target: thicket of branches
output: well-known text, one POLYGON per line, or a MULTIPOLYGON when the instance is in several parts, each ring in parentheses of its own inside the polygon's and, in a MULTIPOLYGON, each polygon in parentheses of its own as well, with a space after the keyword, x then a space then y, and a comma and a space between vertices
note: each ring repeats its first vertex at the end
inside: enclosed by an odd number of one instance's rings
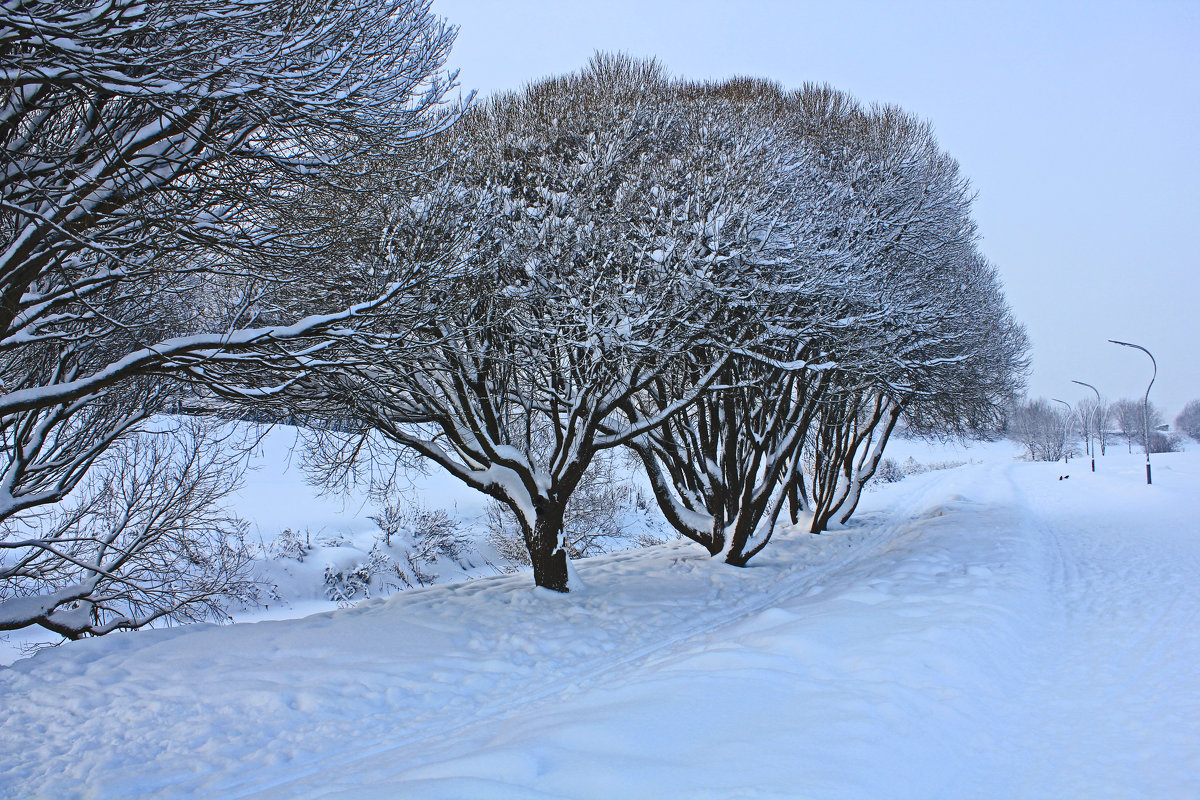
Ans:
POLYGON ((963 430, 997 415, 1020 384, 1026 339, 1009 314, 994 271, 977 250, 968 186, 925 124, 894 108, 863 109, 839 91, 811 86, 792 93, 750 78, 704 85, 672 79, 655 63, 599 54, 582 72, 540 82, 482 104, 427 146, 426 158, 443 169, 421 197, 396 199, 380 222, 387 259, 462 264, 465 277, 438 292, 442 312, 427 326, 406 318, 393 330, 384 317, 346 362, 371 365, 311 381, 285 400, 298 409, 356 419, 361 432, 328 436, 322 450, 331 473, 349 467, 378 436, 427 458, 508 508, 522 529, 537 585, 566 591, 569 569, 562 521, 572 495, 599 452, 631 446, 647 469, 660 507, 675 529, 737 565, 760 551, 789 498, 794 515, 810 511, 814 531, 849 518, 893 428, 903 415, 914 429, 963 430))
MULTIPOLYGON (((106 556, 77 556, 78 547, 112 551, 124 535, 111 532, 117 511, 84 515, 68 526, 35 524, 42 510, 63 500, 152 415, 182 396, 260 398, 323 366, 322 354, 387 299, 423 280, 415 271, 353 270, 373 228, 355 227, 374 191, 395 192, 395 178, 365 168, 373 158, 403 151, 450 121, 441 104, 450 82, 438 76, 455 32, 429 13, 428 0, 101 0, 29 0, 0 7, 0 370, 0 630, 37 623, 70 636, 139 624, 158 612, 114 611, 114 597, 149 596, 191 574, 173 562, 156 561, 163 569, 108 571, 106 556), (28 602, 40 579, 46 592, 42 602, 28 602)), ((157 609, 168 617, 183 613, 175 602, 164 598, 157 609)), ((131 548, 130 560, 145 559, 149 549, 131 548)), ((130 518, 140 500, 130 495, 130 518)))
POLYGON ((231 494, 241 485, 244 435, 221 424, 186 418, 121 438, 98 459, 67 502, 9 518, 5 543, 9 554, 0 564, 0 632, 35 624, 71 639, 140 627, 158 620, 178 622, 225 621, 229 602, 256 603, 262 588, 253 575, 254 548, 246 542, 246 526, 227 505, 231 494))

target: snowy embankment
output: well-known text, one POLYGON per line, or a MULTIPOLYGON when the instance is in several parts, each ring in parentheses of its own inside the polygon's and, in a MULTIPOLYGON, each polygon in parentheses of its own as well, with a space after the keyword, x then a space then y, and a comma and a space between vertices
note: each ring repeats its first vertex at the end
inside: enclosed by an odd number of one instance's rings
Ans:
POLYGON ((1071 479, 1058 481, 1063 466, 998 460, 915 476, 870 494, 851 527, 820 536, 788 532, 743 570, 723 566, 683 543, 591 559, 576 565, 584 584, 565 597, 532 588, 526 573, 419 589, 302 619, 145 632, 72 643, 0 669, 0 797, 514 798, 1193 797, 1200 787, 1200 452, 1156 457, 1154 487, 1143 485, 1137 458, 1110 453, 1094 477, 1072 462, 1071 479))

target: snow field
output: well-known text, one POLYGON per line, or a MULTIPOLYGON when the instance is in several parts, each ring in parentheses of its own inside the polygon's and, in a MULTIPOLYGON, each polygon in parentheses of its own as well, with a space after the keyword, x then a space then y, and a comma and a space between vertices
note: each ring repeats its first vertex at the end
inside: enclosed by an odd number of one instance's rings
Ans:
POLYGON ((565 597, 532 588, 527 573, 419 589, 302 619, 142 632, 74 643, 0 669, 0 797, 527 798, 1193 797, 1200 772, 1199 636, 1195 624, 1200 612, 1200 461, 1194 452, 1156 458, 1154 487, 1138 484, 1140 460, 1111 452, 1094 477, 1073 463, 1068 481, 1060 465, 1014 463, 994 449, 980 463, 912 477, 870 493, 852 525, 821 536, 786 531, 744 570, 725 567, 683 542, 577 562, 583 586, 565 597))

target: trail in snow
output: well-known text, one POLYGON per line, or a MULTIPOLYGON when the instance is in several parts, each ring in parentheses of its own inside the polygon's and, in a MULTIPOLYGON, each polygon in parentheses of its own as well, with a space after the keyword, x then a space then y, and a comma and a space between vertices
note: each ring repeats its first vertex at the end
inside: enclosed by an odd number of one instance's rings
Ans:
POLYGON ((1136 458, 1102 464, 1100 475, 1076 469, 1068 482, 1050 481, 1051 466, 1026 465, 1019 492, 1042 552, 1047 600, 1039 631, 1044 646, 1025 705, 1031 713, 1027 791, 1051 786, 1090 797, 1200 797, 1200 493, 1200 472, 1194 459, 1167 459, 1158 471, 1159 485, 1145 486, 1136 458))
POLYGON ((1199 680, 1200 540, 1195 494, 1200 484, 1200 459, 1179 458, 1149 493, 1122 471, 1056 481, 1056 465, 988 464, 920 476, 872 494, 853 526, 821 537, 794 532, 782 536, 745 570, 727 568, 685 544, 602 557, 578 565, 585 585, 566 597, 530 588, 527 574, 435 587, 300 620, 147 632, 76 643, 0 670, 0 797, 426 798, 1043 797, 1191 797, 1200 768, 1199 680))
MULTIPOLYGON (((516 718, 463 729, 455 739, 432 740, 395 754, 388 767, 371 766, 379 796, 450 797, 710 798, 755 797, 993 797, 1012 784, 1015 730, 1006 702, 1022 685, 1003 655, 1019 648, 1020 616, 1011 609, 1032 571, 1008 502, 987 503, 964 496, 961 474, 910 486, 904 507, 863 520, 865 530, 887 529, 887 537, 842 574, 824 576, 819 593, 778 595, 769 608, 750 609, 731 625, 692 636, 655 661, 619 672, 558 704, 533 707, 516 718), (963 520, 971 520, 971 535, 963 537, 963 520)), ((361 796, 361 767, 323 775, 323 785, 299 796, 348 798, 361 796)), ((970 481, 974 496, 1012 499, 1002 473, 987 472, 970 481)), ((295 787, 288 788, 265 797, 287 797, 295 787)))
POLYGON ((686 544, 665 549, 672 575, 665 577, 646 553, 631 552, 605 558, 584 573, 587 581, 566 598, 536 589, 552 615, 558 603, 567 617, 557 625, 533 619, 531 639, 470 640, 467 646, 494 653, 508 642, 522 641, 519 649, 528 653, 532 644, 542 658, 508 674, 515 679, 493 682, 470 716, 397 730, 392 727, 379 739, 357 738, 351 747, 298 769, 290 768, 271 776, 257 774, 246 784, 233 787, 233 796, 256 796, 268 785, 271 796, 296 797, 303 795, 309 778, 335 766, 354 774, 357 764, 389 754, 399 760, 433 760, 433 753, 461 750, 461 739, 539 708, 553 708, 612 679, 640 671, 650 671, 695 648, 696 639, 706 646, 726 629, 787 602, 820 595, 826 581, 844 581, 857 565, 895 544, 895 538, 937 491, 938 475, 905 496, 858 536, 849 535, 836 539, 793 534, 809 542, 810 551, 775 564, 777 573, 769 577, 723 567, 686 544), (678 581, 688 574, 699 579, 682 591, 678 581), (649 575, 633 574, 649 566, 649 575), (597 638, 607 646, 594 647, 597 638))
POLYGON ((46 787, 44 796, 67 796, 85 782, 95 797, 167 793, 186 773, 185 791, 220 797, 246 796, 278 785, 282 797, 303 791, 311 776, 388 751, 404 754, 419 744, 453 741, 462 727, 483 725, 580 692, 605 674, 633 669, 700 633, 713 631, 793 596, 819 592, 822 584, 880 549, 893 546, 895 531, 934 489, 933 480, 923 490, 907 494, 885 521, 838 538, 802 535, 772 569, 731 570, 687 544, 612 556, 581 565, 585 586, 566 597, 530 588, 528 575, 469 582, 450 589, 435 587, 300 620, 225 627, 200 626, 87 641, 37 656, 0 675, 9 715, 1 739, 15 754, 23 722, 34 730, 27 759, 9 765, 0 782, 46 787), (95 760, 138 763, 136 770, 96 772, 95 760), (65 740, 36 733, 71 729, 65 740), (253 751, 253 770, 240 762, 253 751), (103 741, 103 755, 91 748, 103 741))

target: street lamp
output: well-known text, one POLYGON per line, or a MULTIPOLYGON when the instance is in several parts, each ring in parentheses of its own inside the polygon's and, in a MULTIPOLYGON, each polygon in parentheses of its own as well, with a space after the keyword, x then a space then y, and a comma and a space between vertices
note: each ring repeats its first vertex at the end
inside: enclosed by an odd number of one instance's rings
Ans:
MULTIPOLYGON (((1072 380, 1072 382, 1092 389, 1096 395, 1097 403, 1093 410, 1092 415, 1093 423, 1092 427, 1098 428, 1098 422, 1096 418, 1100 407, 1101 401, 1100 395, 1096 387, 1084 382, 1076 380, 1072 380)), ((1091 451, 1091 469, 1094 474, 1095 471, 1095 446, 1091 441, 1089 429, 1089 447, 1091 451)), ((1097 429, 1097 439, 1101 438, 1097 429)))
POLYGON ((1066 440, 1070 432, 1070 428, 1072 424, 1073 416, 1071 405, 1065 401, 1056 398, 1052 398, 1053 401, 1063 404, 1067 409, 1065 418, 1067 426, 1064 436, 1064 464, 1069 463, 1069 445, 1066 440))
POLYGON ((1152 483, 1151 474, 1149 428, 1148 401, 1148 395, 1156 377, 1157 366, 1156 361, 1150 351, 1139 345, 1116 340, 1108 340, 1112 343, 1140 350, 1146 353, 1151 358, 1153 370, 1152 378, 1147 388, 1144 399, 1144 441, 1146 456, 1146 477, 1148 486, 1152 483))

